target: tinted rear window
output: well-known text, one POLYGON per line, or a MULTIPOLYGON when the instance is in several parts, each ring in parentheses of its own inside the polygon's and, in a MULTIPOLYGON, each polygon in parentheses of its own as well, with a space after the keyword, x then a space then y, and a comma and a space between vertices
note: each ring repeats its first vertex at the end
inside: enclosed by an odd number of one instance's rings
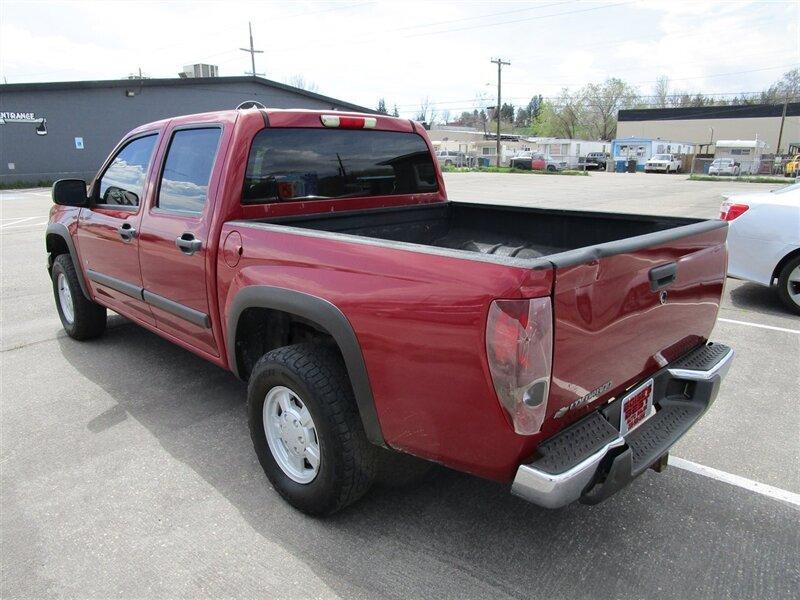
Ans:
POLYGON ((242 202, 248 204, 338 198, 435 192, 438 188, 432 159, 423 138, 416 134, 384 131, 280 128, 262 130, 254 139, 248 161, 242 202))

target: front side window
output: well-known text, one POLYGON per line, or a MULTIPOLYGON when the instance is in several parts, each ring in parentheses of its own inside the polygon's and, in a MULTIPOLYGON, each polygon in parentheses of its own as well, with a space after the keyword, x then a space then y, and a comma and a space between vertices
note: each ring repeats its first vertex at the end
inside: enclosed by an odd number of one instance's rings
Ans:
POLYGON ((157 206, 165 210, 200 213, 203 209, 208 196, 208 186, 220 139, 221 129, 217 127, 179 130, 174 133, 165 161, 160 185, 157 206))
POLYGON ((106 205, 135 207, 139 205, 157 137, 155 134, 135 139, 123 147, 113 160, 100 179, 97 203, 106 205))
POLYGON ((425 141, 418 134, 367 130, 278 128, 263 130, 254 137, 249 157, 242 199, 243 203, 250 204, 435 192, 438 188, 433 162, 425 141))

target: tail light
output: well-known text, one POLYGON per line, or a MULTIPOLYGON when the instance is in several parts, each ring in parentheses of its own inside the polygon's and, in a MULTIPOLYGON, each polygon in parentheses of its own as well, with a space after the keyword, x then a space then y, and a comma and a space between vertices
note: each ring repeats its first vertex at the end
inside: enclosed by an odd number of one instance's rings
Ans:
POLYGON ((499 401, 508 414, 516 432, 523 435, 531 435, 539 432, 546 413, 552 363, 553 330, 551 301, 548 297, 528 300, 498 300, 493 302, 490 308, 487 322, 486 339, 488 362, 495 390, 499 401))
POLYGON ((739 217, 749 209, 749 205, 732 203, 730 202, 723 202, 720 211, 720 219, 727 221, 731 221, 739 217))

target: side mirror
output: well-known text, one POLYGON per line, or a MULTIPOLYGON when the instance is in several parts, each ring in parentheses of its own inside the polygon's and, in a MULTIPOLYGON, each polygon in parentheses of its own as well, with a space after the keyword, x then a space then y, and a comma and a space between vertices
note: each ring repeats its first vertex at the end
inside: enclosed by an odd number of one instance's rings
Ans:
POLYGON ((89 206, 89 200, 87 194, 86 182, 78 179, 62 179, 55 182, 52 189, 52 198, 54 203, 58 205, 77 207, 84 207, 89 206))

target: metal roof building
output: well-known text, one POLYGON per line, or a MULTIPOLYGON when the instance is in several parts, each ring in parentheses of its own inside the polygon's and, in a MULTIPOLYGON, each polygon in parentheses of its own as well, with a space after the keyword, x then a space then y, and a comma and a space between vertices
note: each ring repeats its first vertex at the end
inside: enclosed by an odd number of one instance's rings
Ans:
POLYGON ((0 184, 20 182, 30 183, 47 182, 66 177, 89 179, 93 177, 102 162, 126 132, 141 124, 179 115, 235 108, 244 101, 257 101, 268 107, 343 110, 373 113, 371 109, 259 77, 238 76, 176 79, 134 79, 45 83, 0 84, 0 184))
POLYGON ((687 140, 697 145, 713 145, 718 139, 758 139, 766 142, 771 152, 778 151, 779 136, 781 150, 786 150, 789 142, 800 139, 800 102, 789 102, 786 106, 786 115, 783 119, 784 104, 753 104, 741 105, 620 110, 618 115, 617 138, 638 137, 687 140))

